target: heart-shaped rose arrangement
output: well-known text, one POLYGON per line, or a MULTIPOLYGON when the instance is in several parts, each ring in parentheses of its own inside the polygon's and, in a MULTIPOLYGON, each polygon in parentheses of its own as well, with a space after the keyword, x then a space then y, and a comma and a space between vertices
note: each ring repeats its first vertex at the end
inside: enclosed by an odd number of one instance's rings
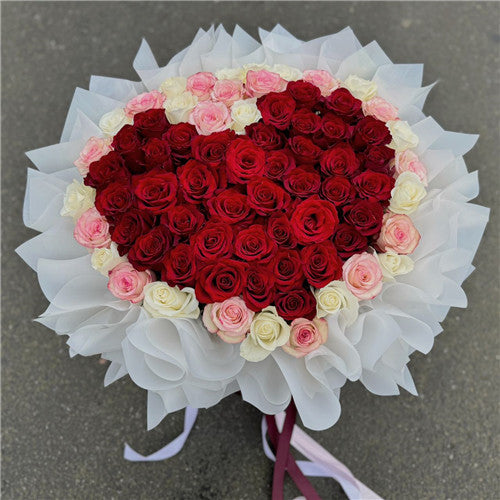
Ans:
POLYGON ((397 119, 397 110, 383 99, 370 94, 369 83, 355 76, 343 84, 324 71, 305 71, 301 80, 287 82, 278 74, 263 69, 246 71, 245 84, 234 78, 216 78, 212 73, 199 73, 186 80, 170 78, 160 90, 142 94, 130 101, 125 109, 104 116, 102 122, 116 129, 108 138, 91 138, 76 162, 86 186, 72 186, 66 195, 87 200, 78 214, 67 209, 67 215, 78 215, 74 235, 79 243, 93 250, 93 265, 109 277, 108 289, 118 298, 142 303, 151 316, 197 318, 202 308, 205 327, 226 342, 241 343, 241 355, 251 361, 260 361, 279 345, 298 358, 319 347, 327 339, 326 315, 344 309, 351 323, 357 316, 358 300, 372 299, 381 291, 383 276, 406 273, 412 268, 400 261, 418 245, 419 235, 408 216, 425 194, 425 169, 411 150, 415 139, 406 123, 397 119))

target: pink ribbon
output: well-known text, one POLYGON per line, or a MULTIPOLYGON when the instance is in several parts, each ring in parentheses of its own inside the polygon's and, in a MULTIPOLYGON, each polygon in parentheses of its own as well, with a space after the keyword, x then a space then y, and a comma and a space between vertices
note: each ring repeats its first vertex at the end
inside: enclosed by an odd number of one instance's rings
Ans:
MULTIPOLYGON (((329 477, 334 479, 341 485, 349 500, 372 500, 381 498, 355 477, 350 470, 294 423, 289 444, 310 460, 308 461, 299 460, 294 461, 286 446, 280 454, 290 456, 287 464, 293 462, 304 476, 317 477, 329 477)), ((191 407, 186 407, 184 421, 184 428, 181 434, 161 449, 150 455, 142 455, 133 450, 128 444, 125 445, 124 456, 126 460, 137 462, 150 461, 160 461, 170 458, 181 451, 196 421, 198 410, 191 407)), ((268 430, 265 415, 261 424, 263 446, 266 456, 276 462, 276 458, 267 441, 266 437, 268 430)), ((282 433, 285 420, 285 413, 283 412, 274 417, 278 431, 282 433)), ((312 498, 307 492, 307 486, 303 491, 307 499, 312 498)), ((285 442, 289 437, 290 431, 288 427, 285 442)), ((280 448, 278 443, 278 454, 280 448)))

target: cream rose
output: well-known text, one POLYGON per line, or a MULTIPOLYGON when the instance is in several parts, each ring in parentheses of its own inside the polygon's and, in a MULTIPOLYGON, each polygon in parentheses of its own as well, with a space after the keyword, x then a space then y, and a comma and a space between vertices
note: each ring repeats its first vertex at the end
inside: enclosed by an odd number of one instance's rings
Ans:
POLYGON ((343 281, 337 280, 331 282, 324 287, 314 291, 317 306, 317 316, 320 318, 330 315, 340 313, 345 318, 347 326, 351 325, 358 318, 359 305, 358 300, 349 290, 343 281))
POLYGON ((180 290, 178 286, 172 287, 165 282, 157 281, 147 284, 144 288, 144 292, 143 307, 151 316, 157 318, 164 317, 187 318, 195 319, 199 317, 200 313, 198 300, 196 299, 194 289, 187 287, 180 290))
POLYGON ((172 77, 168 78, 160 85, 159 89, 169 100, 181 94, 186 91, 187 78, 178 76, 180 77, 172 77))
POLYGON ((117 108, 101 116, 99 123, 99 127, 106 135, 111 136, 115 135, 124 125, 133 123, 133 118, 126 115, 124 108, 117 108))
POLYGON ((98 271, 105 276, 108 276, 109 272, 115 267, 119 264, 127 261, 126 257, 119 255, 116 243, 112 242, 109 248, 95 248, 91 256, 91 264, 94 269, 98 271))
POLYGON ((412 259, 405 255, 400 255, 390 252, 378 254, 377 255, 382 271, 384 281, 395 281, 394 276, 406 274, 412 271, 414 267, 414 263, 412 259))
POLYGON ((272 68, 272 72, 279 74, 281 78, 287 81, 296 81, 302 79, 302 72, 298 68, 289 66, 284 64, 275 64, 272 68))
POLYGON ((366 80, 356 75, 350 74, 344 82, 344 86, 349 90, 354 97, 363 101, 367 101, 371 99, 376 96, 377 92, 377 84, 372 81, 366 80))
POLYGON ((394 188, 392 189, 389 209, 394 213, 399 214, 410 214, 416 211, 420 203, 426 197, 426 189, 417 174, 407 171, 402 173, 397 177, 394 188))
POLYGON ((237 79, 235 80, 245 81, 246 72, 242 66, 237 68, 223 68, 215 72, 215 75, 218 80, 232 80, 237 79))
POLYGON ((236 101, 231 108, 231 113, 232 123, 231 128, 238 133, 243 133, 246 126, 258 122, 261 118, 261 114, 257 107, 255 98, 251 99, 236 101))
POLYGON ((248 63, 244 65, 243 66, 243 70, 246 78, 248 71, 257 71, 264 70, 271 71, 271 66, 265 63, 248 63))
POLYGON ((172 98, 167 99, 164 104, 165 113, 169 122, 172 124, 177 124, 183 122, 187 122, 190 114, 198 102, 198 98, 189 92, 186 91, 172 98))
POLYGON ((392 136, 392 140, 388 147, 396 150, 397 151, 402 151, 414 148, 418 145, 419 140, 417 135, 413 133, 409 125, 406 121, 396 120, 390 120, 386 122, 386 124, 392 136))
POLYGON ((283 346, 288 340, 290 335, 290 328, 283 318, 278 315, 275 306, 269 306, 255 316, 250 327, 250 333, 241 344, 240 349, 241 356, 249 361, 257 362, 264 359, 279 346, 283 346))
POLYGON ((82 183, 75 180, 67 186, 62 207, 60 213, 61 216, 69 216, 77 219, 87 210, 94 206, 95 200, 96 190, 90 186, 86 186, 82 183))

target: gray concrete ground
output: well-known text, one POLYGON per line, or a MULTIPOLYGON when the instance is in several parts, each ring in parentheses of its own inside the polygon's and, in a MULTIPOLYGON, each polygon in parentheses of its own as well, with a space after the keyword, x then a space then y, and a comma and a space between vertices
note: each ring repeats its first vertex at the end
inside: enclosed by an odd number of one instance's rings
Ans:
MULTIPOLYGON (((394 62, 425 62, 425 83, 440 79, 424 109, 448 129, 482 134, 478 144, 466 158, 470 170, 479 170, 482 190, 477 202, 498 208, 499 40, 499 3, 306 3, 253 3, 19 2, 2 4, 2 209, 3 333, 2 374, 3 390, 2 491, 5 499, 99 499, 104 498, 251 499, 270 498, 271 466, 260 447, 259 412, 234 396, 202 413, 183 452, 166 463, 125 463, 121 454, 126 441, 142 452, 153 452, 180 431, 183 416, 174 413, 152 432, 146 432, 145 393, 126 378, 106 389, 101 386, 105 369, 96 358, 69 359, 64 340, 31 320, 47 307, 33 272, 12 251, 34 233, 22 227, 21 215, 27 161, 22 152, 57 142, 75 86, 85 87, 91 74, 136 78, 131 65, 142 36, 146 36, 161 64, 190 42, 198 27, 221 22, 230 30, 237 22, 255 36, 259 25, 269 29, 278 21, 303 40, 318 37, 350 25, 364 44, 376 38, 394 62)), ((415 356, 410 365, 421 396, 377 397, 369 394, 359 385, 349 384, 342 393, 343 415, 333 429, 312 435, 348 465, 357 476, 384 497, 395 499, 500 499, 498 468, 498 346, 498 222, 496 209, 475 261, 477 270, 464 285, 470 301, 468 310, 452 310, 430 356, 415 356)), ((323 498, 343 498, 339 486, 330 479, 313 480, 323 498)), ((297 492, 287 482, 286 497, 291 498, 297 492)))

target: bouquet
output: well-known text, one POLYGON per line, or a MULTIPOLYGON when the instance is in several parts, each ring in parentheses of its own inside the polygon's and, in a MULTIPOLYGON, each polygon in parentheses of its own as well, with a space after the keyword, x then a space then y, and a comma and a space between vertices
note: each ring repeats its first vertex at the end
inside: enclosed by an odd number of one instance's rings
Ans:
MULTIPOLYGON (((307 428, 320 431, 334 425, 340 415, 339 391, 346 381, 359 381, 375 395, 396 395, 400 387, 417 394, 407 364, 413 351, 428 352, 450 307, 467 305, 461 284, 474 268, 471 264, 488 218, 488 209, 467 202, 478 195, 477 174, 468 172, 462 157, 475 143, 477 136, 448 132, 420 111, 432 86, 421 87, 423 65, 394 65, 374 41, 363 48, 350 29, 304 43, 279 26, 268 32, 260 30, 261 44, 237 27, 231 37, 222 27, 198 32, 192 44, 160 68, 144 40, 134 62, 140 82, 92 76, 89 90, 76 89, 59 144, 27 153, 39 170, 29 169, 24 210, 24 224, 42 233, 19 247, 17 252, 37 273, 41 287, 51 304, 37 321, 67 337, 70 355, 99 355, 110 362, 105 378, 105 386, 126 375, 148 392, 148 429, 157 425, 170 411, 210 407, 234 392, 267 415, 266 424, 276 457, 274 496, 279 499, 283 473, 288 471, 307 498, 315 498, 303 472, 320 475, 330 466, 320 459, 298 466, 288 450, 294 424, 296 410, 307 428), (281 434, 273 417, 288 408, 285 421, 280 417, 281 434)), ((353 479, 351 485, 359 496, 364 488, 353 479)), ((142 459, 129 449, 127 458, 142 459)))

